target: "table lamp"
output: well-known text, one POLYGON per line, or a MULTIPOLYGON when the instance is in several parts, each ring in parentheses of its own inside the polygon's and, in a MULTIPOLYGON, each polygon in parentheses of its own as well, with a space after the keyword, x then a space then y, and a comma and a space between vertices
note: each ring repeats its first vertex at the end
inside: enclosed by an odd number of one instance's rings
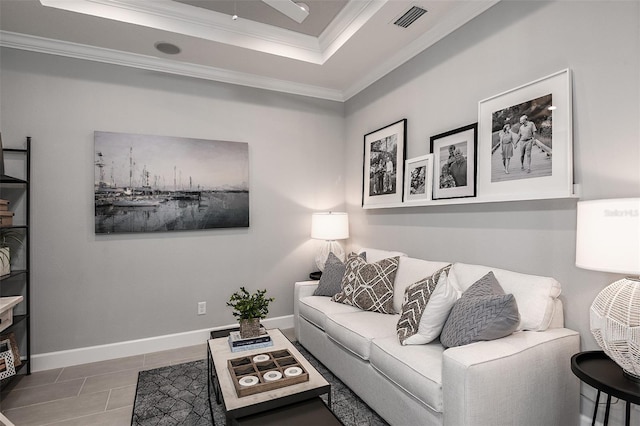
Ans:
POLYGON ((319 212, 312 215, 311 238, 326 241, 321 246, 315 258, 316 264, 320 271, 324 271, 325 263, 329 254, 332 253, 342 261, 345 261, 345 253, 342 247, 336 240, 345 239, 349 238, 348 218, 348 214, 343 212, 319 212))
POLYGON ((623 369, 625 376, 632 380, 640 382, 640 277, 640 198, 626 198, 577 202, 577 215, 576 266, 586 269, 633 275, 612 283, 601 291, 593 302, 590 311, 590 328, 595 339, 604 352, 623 369))

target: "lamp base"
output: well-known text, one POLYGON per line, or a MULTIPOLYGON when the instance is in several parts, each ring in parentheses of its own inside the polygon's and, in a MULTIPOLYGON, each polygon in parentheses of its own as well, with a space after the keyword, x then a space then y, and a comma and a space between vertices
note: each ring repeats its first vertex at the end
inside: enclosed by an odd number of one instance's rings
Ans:
POLYGON ((640 335, 637 331, 640 327, 640 282, 636 279, 623 278, 604 288, 595 299, 590 310, 590 325, 591 331, 597 343, 610 358, 622 368, 627 378, 636 382, 640 382, 640 335))
POLYGON ((338 242, 334 240, 326 241, 321 246, 317 254, 315 259, 317 267, 320 271, 324 271, 325 264, 327 260, 329 253, 333 253, 337 258, 344 262, 345 258, 345 253, 343 248, 338 242))

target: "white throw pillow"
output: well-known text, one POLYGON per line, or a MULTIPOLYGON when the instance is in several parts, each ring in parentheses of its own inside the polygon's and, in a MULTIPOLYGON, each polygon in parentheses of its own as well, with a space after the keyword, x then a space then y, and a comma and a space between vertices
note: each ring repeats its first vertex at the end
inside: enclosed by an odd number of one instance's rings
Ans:
POLYGON ((451 310, 461 294, 450 284, 446 273, 441 273, 438 283, 425 308, 419 323, 418 333, 405 340, 403 344, 427 344, 437 338, 440 334, 451 310))

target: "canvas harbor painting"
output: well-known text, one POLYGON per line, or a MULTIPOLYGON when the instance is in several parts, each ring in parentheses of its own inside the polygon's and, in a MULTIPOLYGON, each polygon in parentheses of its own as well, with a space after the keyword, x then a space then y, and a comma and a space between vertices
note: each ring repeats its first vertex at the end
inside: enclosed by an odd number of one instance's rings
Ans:
POLYGON ((248 143, 96 131, 94 135, 95 159, 94 197, 95 203, 95 234, 177 231, 219 228, 249 227, 249 166, 248 143))

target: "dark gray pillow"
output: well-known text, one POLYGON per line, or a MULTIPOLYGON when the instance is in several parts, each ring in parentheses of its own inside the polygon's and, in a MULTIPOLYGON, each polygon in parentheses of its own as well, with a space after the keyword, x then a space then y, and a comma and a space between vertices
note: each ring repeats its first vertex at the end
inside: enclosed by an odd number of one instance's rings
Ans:
POLYGON ((313 294, 315 296, 327 296, 332 297, 341 290, 342 279, 345 273, 345 264, 330 251, 326 262, 324 271, 320 277, 319 284, 313 294))
POLYGON ((516 301, 512 294, 505 294, 494 275, 493 272, 489 272, 466 290, 455 304, 444 326, 440 339, 444 348, 460 346, 479 341, 492 340, 510 335, 517 329, 520 318, 516 301))

